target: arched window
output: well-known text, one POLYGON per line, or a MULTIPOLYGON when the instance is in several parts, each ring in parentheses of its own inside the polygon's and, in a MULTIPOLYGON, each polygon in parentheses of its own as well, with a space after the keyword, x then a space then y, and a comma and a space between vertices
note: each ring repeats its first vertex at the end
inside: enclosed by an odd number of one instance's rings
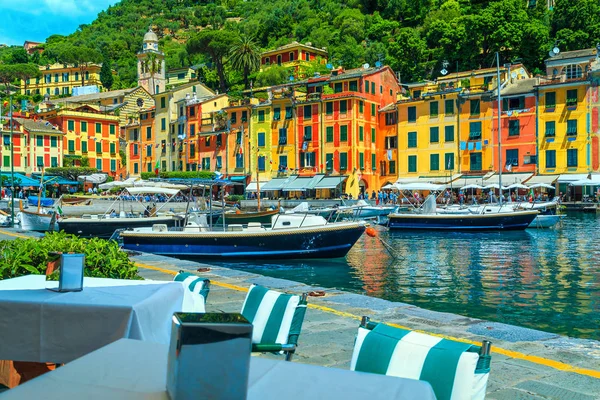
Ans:
POLYGON ((85 71, 85 80, 89 80, 89 71, 85 71))
POLYGON ((293 53, 295 52, 290 52, 289 55, 289 61, 291 61, 289 62, 294 61, 295 54, 293 53))
POLYGON ((583 72, 581 66, 574 64, 570 64, 572 65, 568 65, 565 67, 566 79, 573 79, 580 78, 583 76, 583 72))

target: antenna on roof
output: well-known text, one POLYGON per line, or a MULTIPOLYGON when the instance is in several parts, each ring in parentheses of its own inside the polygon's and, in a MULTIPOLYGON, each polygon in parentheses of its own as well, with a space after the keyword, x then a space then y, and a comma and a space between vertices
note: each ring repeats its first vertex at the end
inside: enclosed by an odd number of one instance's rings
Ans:
POLYGON ((327 69, 333 69, 333 65, 331 63, 327 63, 326 66, 327 69))
POLYGON ((383 65, 382 64, 380 61, 377 61, 375 64, 376 67, 379 68, 383 65))
POLYGON ((364 65, 363 63, 363 68, 366 69, 368 69, 370 67, 369 63, 365 63, 364 65))

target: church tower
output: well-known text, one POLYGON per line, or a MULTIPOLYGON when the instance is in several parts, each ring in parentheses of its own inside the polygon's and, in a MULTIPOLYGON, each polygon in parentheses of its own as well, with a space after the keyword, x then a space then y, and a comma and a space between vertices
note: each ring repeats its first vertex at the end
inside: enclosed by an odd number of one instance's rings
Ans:
POLYGON ((154 95, 165 91, 166 76, 165 65, 165 56, 163 52, 159 51, 158 44, 158 37, 149 27, 149 31, 145 35, 143 41, 143 50, 137 54, 138 60, 138 85, 143 87, 150 93, 154 95))

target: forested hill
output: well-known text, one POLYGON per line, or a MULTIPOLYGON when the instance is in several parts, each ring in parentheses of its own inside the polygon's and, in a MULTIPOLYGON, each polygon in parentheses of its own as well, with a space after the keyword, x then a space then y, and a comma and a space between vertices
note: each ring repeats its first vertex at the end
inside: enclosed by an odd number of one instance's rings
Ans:
MULTIPOLYGON (((208 62, 212 57, 209 52, 196 49, 197 53, 189 54, 186 45, 188 39, 202 30, 211 29, 225 30, 222 37, 251 36, 259 49, 271 49, 295 40, 318 47, 326 47, 334 63, 349 68, 379 60, 398 71, 403 82, 433 78, 438 75, 443 60, 449 61, 449 71, 455 70, 457 61, 461 70, 491 66, 495 51, 500 51, 503 61, 522 60, 531 72, 541 68, 550 48, 558 39, 562 51, 595 46, 600 40, 600 0, 555 0, 553 10, 547 10, 547 0, 318 0, 124 0, 100 13, 93 23, 81 26, 70 36, 50 36, 47 41, 45 57, 52 57, 54 49, 67 43, 95 48, 108 58, 120 75, 114 87, 134 86, 136 78, 136 54, 140 49, 144 34, 151 25, 160 37, 162 49, 167 55, 167 67, 173 68, 208 62)), ((224 70, 228 88, 241 87, 242 77, 225 58, 224 70)), ((215 71, 205 67, 203 80, 216 88, 219 82, 215 71)))

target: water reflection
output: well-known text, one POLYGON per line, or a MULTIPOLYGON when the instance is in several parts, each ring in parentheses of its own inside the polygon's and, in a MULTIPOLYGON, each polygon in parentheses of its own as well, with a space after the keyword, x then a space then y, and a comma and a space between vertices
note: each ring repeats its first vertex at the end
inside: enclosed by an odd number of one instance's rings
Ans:
POLYGON ((454 313, 540 329, 577 337, 600 339, 599 301, 600 293, 600 272, 596 266, 600 255, 598 245, 598 221, 596 215, 568 215, 561 230, 529 230, 522 232, 494 233, 430 233, 380 232, 380 237, 392 246, 397 257, 393 257, 377 238, 363 236, 344 260, 323 260, 296 262, 223 264, 228 267, 241 268, 266 275, 304 282, 309 284, 352 291, 386 299, 410 303, 429 309, 454 313))

